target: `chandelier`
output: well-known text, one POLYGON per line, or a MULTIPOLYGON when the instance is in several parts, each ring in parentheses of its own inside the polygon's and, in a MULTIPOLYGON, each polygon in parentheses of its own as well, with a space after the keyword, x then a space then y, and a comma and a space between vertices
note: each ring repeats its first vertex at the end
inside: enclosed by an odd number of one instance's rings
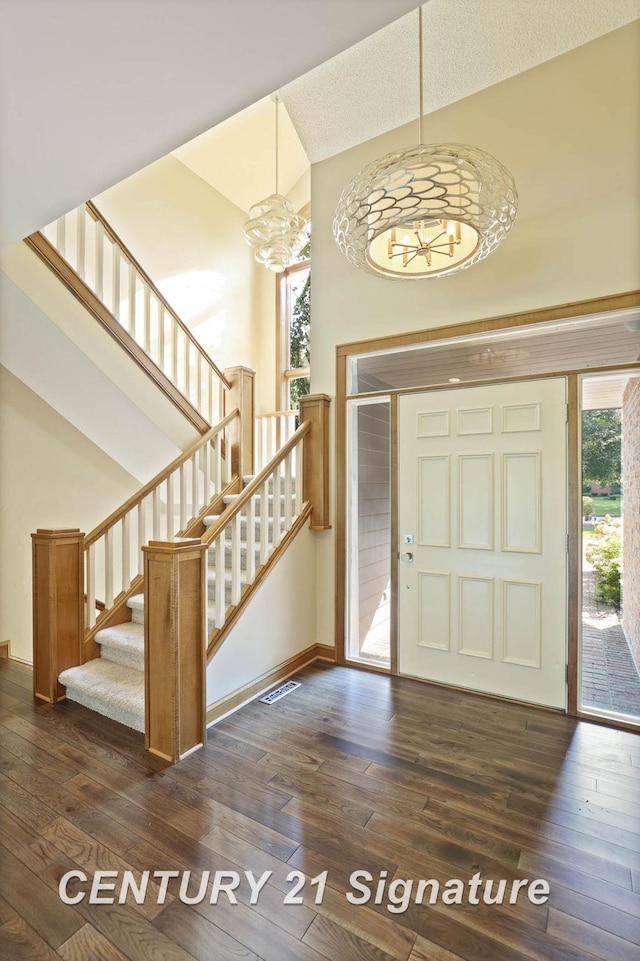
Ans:
POLYGON ((276 94, 273 98, 275 103, 275 193, 249 208, 250 220, 243 226, 246 243, 253 248, 255 260, 275 273, 282 273, 296 258, 305 242, 305 230, 308 222, 296 212, 290 202, 278 192, 278 177, 279 173, 278 114, 279 98, 276 94))
POLYGON ((517 213, 517 192, 513 177, 501 163, 480 148, 459 144, 424 145, 423 140, 423 68, 422 9, 420 5, 418 33, 419 55, 419 142, 417 146, 390 153, 364 167, 343 190, 333 221, 333 233, 337 245, 351 263, 378 276, 415 279, 444 276, 469 267, 487 257, 509 234, 517 213))

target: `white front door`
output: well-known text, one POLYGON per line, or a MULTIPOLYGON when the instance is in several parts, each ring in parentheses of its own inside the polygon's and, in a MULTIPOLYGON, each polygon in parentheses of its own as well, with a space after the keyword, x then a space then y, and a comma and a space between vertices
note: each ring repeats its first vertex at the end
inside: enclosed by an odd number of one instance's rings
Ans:
POLYGON ((564 377, 507 384, 435 391, 400 396, 398 410, 399 480, 398 665, 402 674, 564 709, 566 705, 566 555, 567 521, 566 498, 566 389, 564 377))

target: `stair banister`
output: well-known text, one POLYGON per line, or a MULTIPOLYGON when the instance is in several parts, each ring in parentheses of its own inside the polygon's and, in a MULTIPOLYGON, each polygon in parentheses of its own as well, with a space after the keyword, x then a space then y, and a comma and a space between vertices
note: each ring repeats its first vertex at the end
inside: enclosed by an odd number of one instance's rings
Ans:
POLYGON ((93 203, 89 202, 26 238, 25 242, 191 423, 203 434, 222 417, 231 383, 200 344, 128 248, 93 203))

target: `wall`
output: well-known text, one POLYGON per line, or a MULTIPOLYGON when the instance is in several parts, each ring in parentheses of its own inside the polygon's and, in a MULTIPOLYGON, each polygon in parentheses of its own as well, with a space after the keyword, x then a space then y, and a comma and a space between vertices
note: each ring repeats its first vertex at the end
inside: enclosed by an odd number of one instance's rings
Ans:
POLYGON ((304 527, 256 592, 236 626, 232 630, 207 668, 207 704, 211 705, 251 684, 263 675, 307 648, 316 644, 315 535, 308 527, 304 527))
MULTIPOLYGON (((640 234, 638 218, 640 151, 640 23, 635 23, 426 117, 425 132, 428 142, 468 142, 492 152, 514 174, 520 197, 519 216, 510 238, 488 260, 450 277, 407 283, 372 276, 351 266, 334 245, 331 222, 341 190, 360 168, 388 152, 415 144, 415 124, 398 129, 312 167, 312 199, 314 287, 312 309, 312 391, 335 395, 335 345, 389 334, 414 331, 640 288, 640 234)), ((327 532, 319 537, 318 578, 320 597, 334 595, 334 533, 327 532)), ((335 634, 332 606, 319 604, 318 639, 330 644, 335 634)))
POLYGON ((624 493, 623 526, 623 626, 637 665, 640 670, 640 377, 631 377, 627 385, 623 398, 623 471, 624 493))
POLYGON ((0 583, 0 640, 11 640, 11 655, 32 662, 31 533, 37 528, 78 527, 86 534, 138 488, 138 482, 5 368, 0 367, 0 491, 0 556, 3 562, 0 583))
POLYGON ((247 215, 173 156, 166 156, 95 198, 95 203, 220 369, 241 364, 256 369, 260 408, 272 409, 274 352, 275 325, 273 321, 275 298, 274 278, 254 263, 252 251, 245 243, 243 229, 247 215))

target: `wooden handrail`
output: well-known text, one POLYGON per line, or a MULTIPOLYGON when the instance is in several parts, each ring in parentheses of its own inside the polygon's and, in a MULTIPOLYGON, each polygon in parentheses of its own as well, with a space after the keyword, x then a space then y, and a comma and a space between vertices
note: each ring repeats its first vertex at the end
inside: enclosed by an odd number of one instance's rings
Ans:
POLYGON ((260 413, 255 414, 255 419, 262 419, 276 417, 285 417, 290 416, 294 417, 298 415, 298 411, 294 410, 290 410, 286 411, 276 411, 272 412, 260 413))
POLYGON ((94 220, 99 222, 103 225, 105 232, 113 243, 120 248, 125 257, 131 262, 145 283, 150 287, 154 295, 199 352, 227 389, 231 389, 231 384, 209 355, 195 338, 187 326, 179 317, 173 308, 159 290, 153 281, 116 232, 106 220, 94 203, 90 200, 86 202, 87 210, 94 220))
POLYGON ((201 448, 239 416, 239 410, 236 408, 231 412, 219 423, 181 454, 161 472, 152 479, 85 537, 85 550, 94 543, 110 528, 119 521, 165 480, 171 474, 201 448))
POLYGON ((244 508, 251 498, 267 481, 275 469, 288 455, 311 429, 311 421, 304 421, 290 439, 278 452, 266 466, 243 490, 234 501, 232 506, 222 514, 218 520, 203 534, 202 541, 207 544, 216 539, 227 526, 236 514, 244 508))
POLYGON ((129 355, 146 373, 166 396, 200 433, 206 432, 210 425, 188 399, 181 392, 104 305, 88 285, 76 272, 43 233, 37 231, 23 239, 25 243, 55 275, 81 304, 126 351, 129 355))

